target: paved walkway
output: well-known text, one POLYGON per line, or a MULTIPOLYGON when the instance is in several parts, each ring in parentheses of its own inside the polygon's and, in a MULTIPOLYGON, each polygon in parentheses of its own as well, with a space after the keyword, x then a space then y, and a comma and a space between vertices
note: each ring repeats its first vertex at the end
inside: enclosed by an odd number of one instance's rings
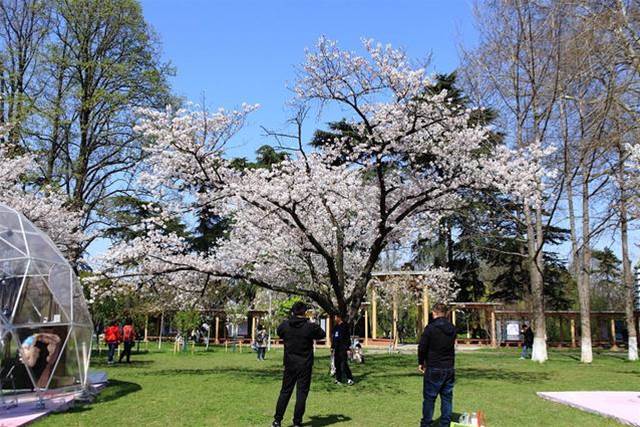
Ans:
POLYGON ((623 424, 640 427, 640 391, 632 392, 599 392, 541 392, 537 393, 540 397, 554 402, 564 404, 588 412, 614 419, 623 424))

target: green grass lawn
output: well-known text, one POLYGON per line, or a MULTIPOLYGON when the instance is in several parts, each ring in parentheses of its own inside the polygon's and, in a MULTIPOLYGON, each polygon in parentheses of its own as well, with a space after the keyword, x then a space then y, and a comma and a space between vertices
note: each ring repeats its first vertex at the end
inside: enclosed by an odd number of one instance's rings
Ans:
MULTIPOLYGON (((175 355, 169 352, 153 352, 137 355, 131 365, 106 366, 104 355, 93 359, 93 368, 108 371, 110 384, 93 404, 76 408, 70 412, 50 416, 39 422, 36 426, 107 426, 130 425, 161 426, 269 426, 280 386, 282 351, 270 351, 267 362, 257 362, 252 353, 226 353, 218 347, 214 351, 175 355)), ((488 426, 616 426, 615 422, 543 400, 534 395, 538 391, 588 390, 636 390, 640 379, 640 364, 625 362, 623 354, 598 354, 591 366, 581 365, 576 352, 551 352, 551 362, 541 365, 518 359, 516 349, 459 353, 457 363, 457 383, 454 394, 454 412, 459 413, 481 409, 487 413, 488 426)), ((306 426, 418 426, 421 408, 421 377, 416 371, 415 356, 382 354, 369 356, 366 365, 352 366, 357 384, 351 387, 334 385, 328 375, 328 353, 322 349, 317 356, 312 387, 305 417, 306 426)), ((284 421, 291 422, 293 398, 284 421)))

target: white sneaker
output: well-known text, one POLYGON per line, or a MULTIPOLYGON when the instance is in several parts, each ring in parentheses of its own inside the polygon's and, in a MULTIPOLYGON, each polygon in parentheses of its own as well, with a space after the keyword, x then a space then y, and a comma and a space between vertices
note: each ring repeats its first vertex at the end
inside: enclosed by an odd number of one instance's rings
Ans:
POLYGON ((350 379, 347 381, 347 385, 353 385, 354 383, 354 381, 350 379))

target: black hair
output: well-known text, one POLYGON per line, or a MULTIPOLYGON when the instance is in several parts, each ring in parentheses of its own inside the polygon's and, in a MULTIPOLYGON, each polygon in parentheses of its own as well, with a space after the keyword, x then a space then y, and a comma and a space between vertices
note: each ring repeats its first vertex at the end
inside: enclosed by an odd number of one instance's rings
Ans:
POLYGON ((448 313, 447 312, 448 310, 446 305, 442 303, 436 303, 433 308, 432 311, 436 313, 444 315, 448 313))
POLYGON ((291 309, 292 314, 298 316, 304 316, 306 313, 308 309, 307 305, 303 302, 302 301, 298 301, 293 304, 293 305, 291 309))

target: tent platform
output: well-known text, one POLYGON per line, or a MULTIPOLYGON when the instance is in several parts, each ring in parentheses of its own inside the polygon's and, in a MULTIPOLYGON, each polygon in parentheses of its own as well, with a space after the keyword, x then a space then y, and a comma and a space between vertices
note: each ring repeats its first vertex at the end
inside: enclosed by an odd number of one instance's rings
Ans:
POLYGON ((579 391, 581 392, 542 392, 536 393, 542 398, 553 402, 567 405, 578 409, 605 417, 613 419, 625 425, 640 427, 640 391, 630 392, 603 391, 589 392, 579 391))
MULTIPOLYGON (((80 390, 62 392, 50 391, 42 393, 44 408, 38 407, 38 398, 35 393, 31 393, 19 396, 17 405, 9 405, 4 407, 0 407, 0 427, 17 427, 29 424, 53 412, 62 412, 68 410, 73 406, 74 402, 81 394, 80 390)), ((89 379, 94 390, 100 391, 107 385, 105 372, 90 372, 89 379)), ((9 403, 11 397, 5 396, 5 403, 9 403)))

